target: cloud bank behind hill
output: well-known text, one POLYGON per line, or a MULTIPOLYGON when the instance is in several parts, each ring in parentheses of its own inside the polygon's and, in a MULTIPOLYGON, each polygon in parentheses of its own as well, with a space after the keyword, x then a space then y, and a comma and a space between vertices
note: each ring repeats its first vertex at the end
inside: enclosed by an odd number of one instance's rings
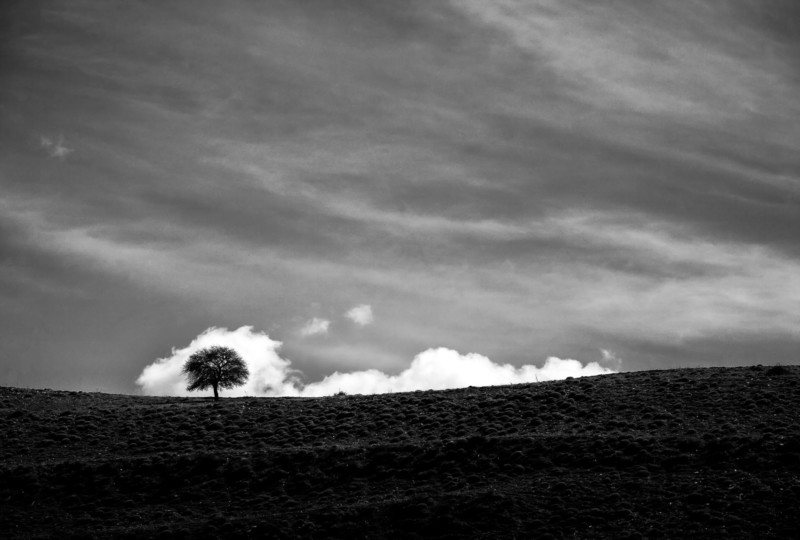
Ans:
POLYGON ((375 369, 342 373, 336 372, 320 381, 304 384, 298 371, 291 368, 291 362, 278 354, 281 343, 260 332, 254 332, 252 327, 245 326, 233 331, 223 328, 209 328, 198 336, 185 348, 173 349, 170 356, 158 359, 144 369, 136 381, 144 394, 177 396, 200 395, 186 391, 186 380, 181 368, 191 354, 202 348, 218 345, 234 348, 248 364, 250 376, 245 385, 224 392, 224 396, 262 396, 266 397, 293 396, 315 397, 329 395, 342 391, 351 394, 374 394, 423 390, 437 390, 475 386, 487 386, 533 382, 612 373, 616 371, 595 362, 584 364, 576 360, 548 357, 542 367, 527 365, 517 368, 508 364, 498 364, 486 357, 475 353, 462 354, 448 348, 431 348, 417 355, 408 367, 396 375, 390 375, 375 369))

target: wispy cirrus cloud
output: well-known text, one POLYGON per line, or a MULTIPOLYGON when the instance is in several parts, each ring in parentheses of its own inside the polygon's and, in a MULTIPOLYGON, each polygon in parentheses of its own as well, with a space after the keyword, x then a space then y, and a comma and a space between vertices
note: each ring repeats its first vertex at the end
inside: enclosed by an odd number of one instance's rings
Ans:
MULTIPOLYGON (((796 2, 687 1, 677 4, 532 0, 379 3, 347 2, 334 10, 313 3, 233 3, 224 10, 212 3, 127 3, 123 18, 112 4, 80 5, 44 0, 46 17, 21 23, 3 45, 9 59, 0 85, 0 206, 0 297, 14 303, 18 331, 4 330, 23 350, 46 341, 30 336, 31 328, 61 328, 65 312, 85 314, 83 339, 62 340, 65 373, 91 356, 80 343, 104 342, 120 372, 152 356, 151 348, 222 321, 284 330, 282 351, 314 378, 378 368, 389 377, 401 373, 418 353, 438 344, 455 351, 479 351, 500 364, 517 365, 558 352, 565 357, 589 358, 601 347, 624 359, 627 368, 671 365, 677 346, 684 366, 694 354, 729 363, 746 363, 756 345, 783 354, 797 344, 798 226, 800 112, 796 2), (306 339, 300 331, 313 304, 352 307, 358 298, 379 306, 380 325, 332 324, 323 339, 306 339), (121 305, 138 305, 129 323, 153 338, 123 348, 92 335, 121 305), (97 280, 107 283, 102 295, 94 289, 97 280), (53 126, 70 126, 64 139, 53 126)), ((48 373, 50 354, 37 345, 39 374, 48 373)), ((14 351, 0 354, 0 366, 16 363, 14 351)), ((133 379, 120 375, 119 392, 133 379)))
MULTIPOLYGON (((721 332, 797 331, 794 322, 800 302, 800 264, 790 257, 764 247, 709 241, 691 235, 685 228, 669 223, 658 223, 632 215, 620 221, 597 215, 565 215, 528 224, 526 242, 535 249, 530 257, 516 256, 512 265, 501 259, 483 260, 478 267, 469 269, 443 261, 432 267, 423 265, 394 268, 392 260, 354 270, 348 259, 323 262, 284 254, 247 253, 250 245, 222 236, 198 235, 192 242, 182 243, 187 237, 181 228, 173 229, 175 249, 163 251, 164 229, 156 242, 119 243, 113 228, 93 227, 66 228, 50 222, 42 210, 16 199, 6 201, 6 213, 35 246, 70 257, 84 265, 134 279, 146 286, 190 297, 209 294, 209 298, 227 298, 231 306, 252 302, 250 290, 239 291, 231 284, 244 281, 270 292, 274 279, 287 280, 299 277, 310 282, 334 278, 343 284, 341 295, 354 294, 365 286, 390 292, 398 298, 428 303, 427 309, 414 315, 435 324, 456 306, 459 312, 487 315, 499 327, 523 321, 551 333, 568 324, 630 338, 647 334, 650 340, 671 341, 713 336, 721 332), (557 249, 563 259, 538 258, 535 254, 557 249), (240 269, 231 272, 228 262, 238 260, 240 269), (180 268, 193 268, 189 276, 180 268), (533 304, 519 299, 537 299, 533 304)), ((357 324, 369 325, 375 319, 371 306, 362 303, 344 314, 357 324)), ((330 320, 314 317, 301 330, 301 335, 324 334, 330 329, 330 320)))
POLYGON ((452 4, 485 23, 507 33, 516 45, 542 60, 543 66, 570 81, 566 88, 575 97, 605 108, 679 117, 696 122, 701 119, 720 120, 726 117, 741 118, 766 107, 771 108, 776 97, 787 100, 790 86, 782 77, 788 68, 775 56, 766 63, 751 61, 760 48, 776 45, 775 37, 754 26, 747 7, 723 2, 685 2, 673 5, 645 6, 637 3, 597 4, 574 2, 505 0, 489 2, 455 0, 452 4))

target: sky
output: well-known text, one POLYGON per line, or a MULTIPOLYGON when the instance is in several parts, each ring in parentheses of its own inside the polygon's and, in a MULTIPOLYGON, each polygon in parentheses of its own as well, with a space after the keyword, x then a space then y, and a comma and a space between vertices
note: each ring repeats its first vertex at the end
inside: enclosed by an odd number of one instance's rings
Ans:
POLYGON ((250 365, 266 373, 252 392, 307 396, 329 390, 390 391, 459 384, 517 382, 572 374, 704 366, 798 363, 800 344, 800 7, 794 0, 713 0, 670 2, 630 0, 340 0, 230 0, 6 0, 0 12, 0 385, 128 393, 178 392, 176 362, 212 338, 253 348, 250 365))

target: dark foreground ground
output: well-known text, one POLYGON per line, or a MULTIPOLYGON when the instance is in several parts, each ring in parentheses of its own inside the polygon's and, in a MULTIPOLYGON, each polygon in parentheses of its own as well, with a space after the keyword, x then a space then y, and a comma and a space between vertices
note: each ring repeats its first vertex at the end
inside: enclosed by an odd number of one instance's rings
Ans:
POLYGON ((164 398, 0 388, 0 536, 7 538, 50 537, 100 537, 417 538, 800 538, 800 367, 754 367, 628 373, 538 384, 387 395, 298 399, 236 398, 215 403, 205 398, 164 398))

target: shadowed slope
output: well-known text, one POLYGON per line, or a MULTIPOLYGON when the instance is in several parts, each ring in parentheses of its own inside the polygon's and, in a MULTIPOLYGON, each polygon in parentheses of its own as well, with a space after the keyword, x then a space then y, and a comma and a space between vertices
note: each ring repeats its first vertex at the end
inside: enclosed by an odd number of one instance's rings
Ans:
POLYGON ((629 373, 536 384, 385 395, 318 398, 235 398, 215 402, 202 398, 161 398, 0 388, 0 424, 6 437, 0 448, 0 528, 14 537, 44 536, 109 537, 268 535, 279 537, 456 537, 552 535, 556 537, 682 537, 699 535, 773 538, 794 536, 800 526, 796 510, 800 495, 800 427, 795 419, 800 399, 800 367, 711 368, 629 373))

